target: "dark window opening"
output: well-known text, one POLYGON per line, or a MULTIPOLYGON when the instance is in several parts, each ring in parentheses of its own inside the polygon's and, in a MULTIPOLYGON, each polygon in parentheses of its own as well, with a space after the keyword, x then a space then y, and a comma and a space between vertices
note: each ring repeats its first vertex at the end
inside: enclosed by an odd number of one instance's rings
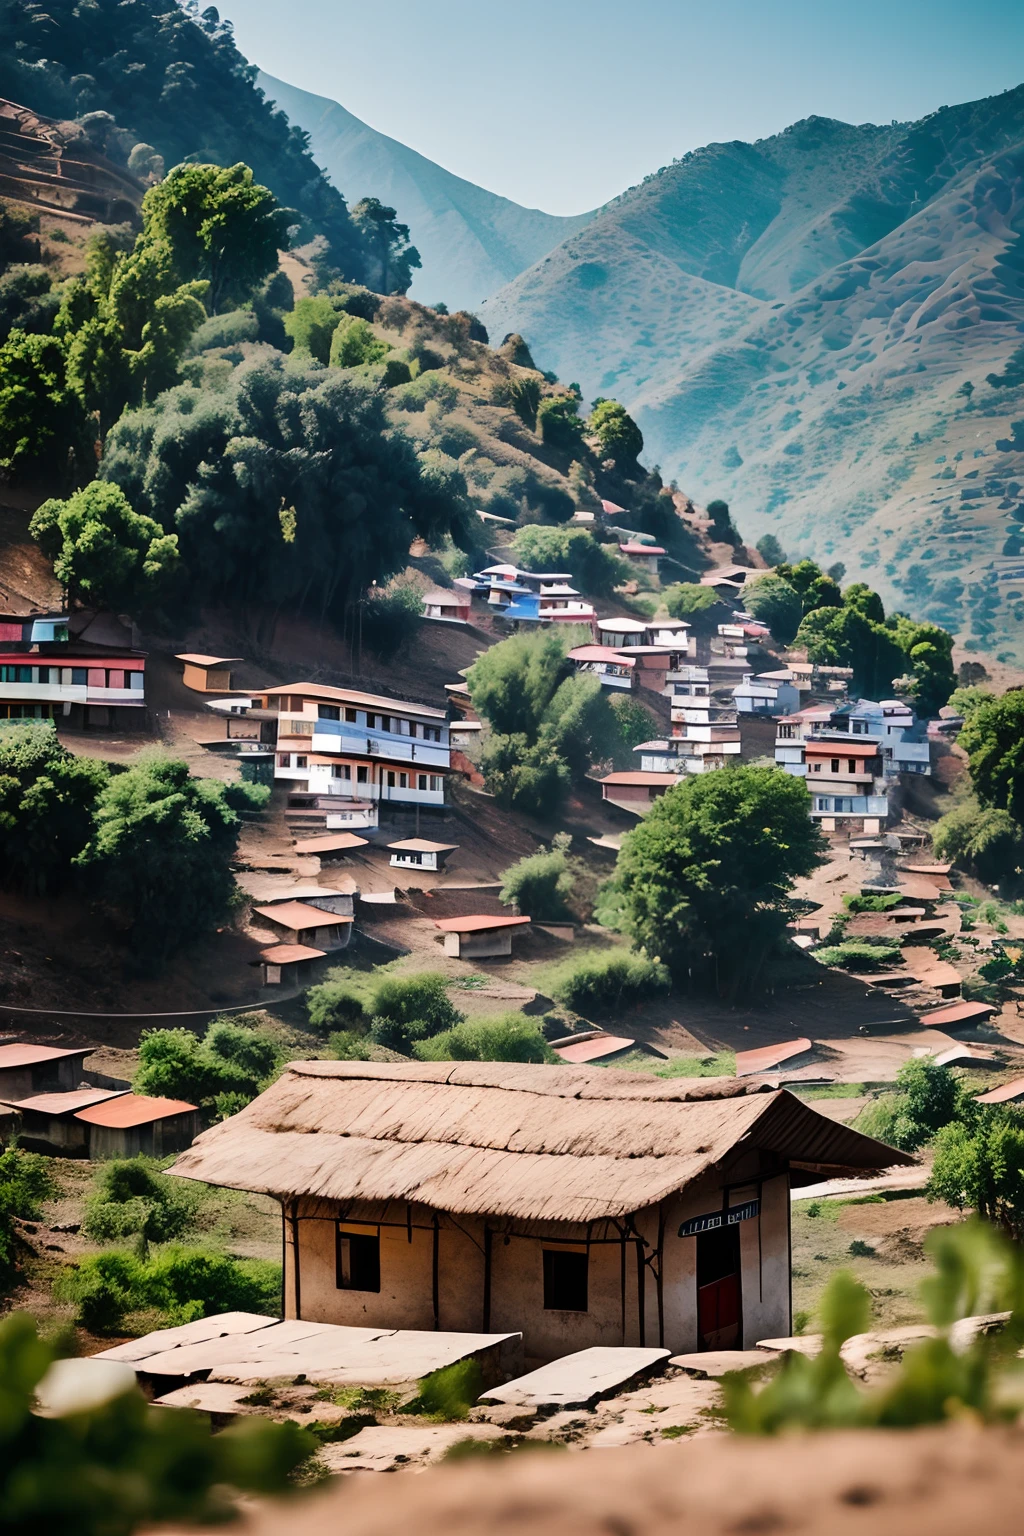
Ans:
POLYGON ((341 717, 341 712, 340 707, 322 704, 318 705, 318 718, 335 721, 340 721, 341 717))
POLYGON ((698 1234, 697 1242, 697 1288, 699 1349, 727 1349, 740 1347, 741 1320, 740 1287, 740 1233, 738 1224, 698 1234))
POLYGON ((544 1249, 543 1254, 544 1309, 588 1312, 588 1253, 563 1249, 544 1249))
POLYGON ((380 1236, 363 1233, 348 1232, 339 1226, 337 1230, 337 1253, 336 1258, 337 1288, 342 1289, 380 1293, 380 1236))

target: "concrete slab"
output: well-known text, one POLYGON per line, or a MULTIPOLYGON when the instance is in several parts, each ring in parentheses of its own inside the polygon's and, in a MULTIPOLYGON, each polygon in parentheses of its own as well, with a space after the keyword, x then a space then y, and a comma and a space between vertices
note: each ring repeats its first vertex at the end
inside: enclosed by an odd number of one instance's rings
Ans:
POLYGON ((612 1347, 593 1347, 560 1358, 528 1374, 482 1394, 481 1402, 533 1405, 540 1410, 564 1410, 587 1407, 603 1397, 623 1389, 643 1376, 660 1373, 669 1358, 670 1351, 662 1349, 612 1347))
POLYGON ((372 1426, 364 1428, 348 1440, 323 1446, 318 1458, 335 1473, 362 1471, 387 1472, 412 1465, 425 1465, 441 1459, 453 1445, 468 1439, 498 1441, 511 1439, 506 1432, 489 1424, 458 1423, 449 1425, 397 1426, 372 1426))
POLYGON ((718 1379, 730 1372, 762 1367, 778 1357, 772 1350, 759 1348, 749 1350, 729 1350, 700 1352, 675 1356, 670 1359, 669 1364, 685 1371, 696 1379, 718 1379))
POLYGON ((787 1351, 801 1353, 811 1357, 817 1356, 821 1351, 824 1337, 819 1333, 781 1338, 769 1339, 757 1342, 755 1349, 759 1352, 783 1353, 787 1351))
POLYGON ((196 1320, 177 1327, 154 1332, 99 1353, 96 1357, 132 1363, 163 1351, 232 1336, 252 1333, 278 1324, 279 1320, 270 1316, 238 1312, 230 1312, 196 1320))
POLYGON ((240 1400, 248 1394, 249 1389, 246 1385, 215 1382, 196 1382, 173 1390, 155 1399, 155 1403, 161 1406, 189 1408, 215 1416, 246 1413, 247 1405, 240 1400))
POLYGON ((385 1330, 354 1328, 333 1328, 328 1325, 292 1320, 275 1320, 271 1326, 250 1335, 223 1337, 169 1349, 163 1348, 160 1332, 137 1342, 155 1341, 154 1353, 137 1357, 136 1368, 144 1375, 176 1377, 203 1374, 224 1380, 260 1380, 272 1375, 293 1377, 305 1371, 307 1365, 322 1365, 328 1361, 330 1347, 352 1349, 366 1339, 379 1337, 385 1330), (348 1336, 343 1339, 329 1337, 340 1334, 348 1336))

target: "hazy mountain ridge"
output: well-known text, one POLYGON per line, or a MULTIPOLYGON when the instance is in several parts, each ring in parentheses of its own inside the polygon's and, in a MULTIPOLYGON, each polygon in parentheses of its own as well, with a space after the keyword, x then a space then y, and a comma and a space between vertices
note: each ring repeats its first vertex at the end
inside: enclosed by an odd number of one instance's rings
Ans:
POLYGON ((485 297, 593 219, 593 212, 567 218, 523 207, 459 177, 409 147, 375 130, 333 100, 300 90, 261 72, 257 83, 293 123, 309 133, 313 156, 351 205, 365 195, 374 195, 396 207, 422 257, 423 269, 415 274, 410 296, 429 303, 444 300, 450 309, 477 307, 485 297))
POLYGON ((614 393, 636 411, 647 441, 647 456, 702 497, 725 494, 751 537, 772 530, 792 549, 846 561, 852 577, 866 572, 891 601, 912 601, 961 631, 1024 653, 1024 582, 1015 585, 1018 493, 1024 466, 1010 423, 1024 416, 1024 390, 988 388, 1024 338, 1024 87, 984 101, 938 111, 918 123, 855 127, 813 118, 757 145, 713 145, 675 163, 600 212, 594 222, 488 301, 482 314, 494 331, 521 330, 541 365, 580 382, 586 394, 614 393), (972 403, 958 393, 966 379, 976 387, 972 403))

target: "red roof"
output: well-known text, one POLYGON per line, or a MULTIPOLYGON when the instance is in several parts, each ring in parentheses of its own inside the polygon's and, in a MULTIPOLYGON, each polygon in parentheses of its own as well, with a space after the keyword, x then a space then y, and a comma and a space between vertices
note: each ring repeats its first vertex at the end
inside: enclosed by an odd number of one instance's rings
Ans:
POLYGON ((640 554, 661 556, 665 554, 666 550, 660 546, 643 544, 635 541, 618 544, 620 551, 625 554, 640 554))
POLYGON ((627 1051, 635 1045, 634 1039, 606 1034, 569 1044, 553 1047, 554 1054, 564 1061, 576 1064, 598 1060, 627 1051))
POLYGON ((128 1093, 81 1111, 74 1117, 88 1124, 112 1128, 129 1128, 181 1114, 196 1112, 197 1106, 184 1101, 128 1093))
POLYGON ((810 739, 805 742, 805 753, 809 755, 818 755, 832 757, 873 757, 879 754, 879 745, 877 741, 855 743, 846 741, 835 743, 820 739, 810 739))
POLYGON ((255 907, 254 913, 265 920, 270 920, 293 931, 298 931, 341 923, 351 923, 353 918, 326 911, 293 899, 276 905, 255 907))
POLYGON ((983 1094, 977 1096, 976 1102, 986 1104, 996 1104, 1016 1101, 1024 1098, 1024 1078, 1018 1078, 1010 1081, 983 1094))
POLYGON ((82 1057, 91 1053, 92 1047, 65 1049, 19 1043, 0 1046, 0 1071, 78 1056, 82 1057))
POLYGON ((29 1110, 37 1113, 57 1116, 86 1109, 101 1102, 122 1096, 127 1090, 114 1090, 86 1087, 64 1092, 59 1091, 41 1094, 22 1100, 14 1101, 18 1110, 29 1110))
POLYGON ((962 1001, 946 1007, 920 1016, 920 1023, 930 1026, 941 1026, 967 1022, 973 1019, 986 1018, 997 1010, 991 1005, 979 1002, 962 1001))
POLYGON ((307 839, 297 840, 294 846, 297 853, 310 853, 327 852, 364 846, 368 845, 368 840, 351 833, 342 832, 316 836, 307 839))
POLYGON ((530 924, 531 920, 528 916, 500 916, 469 915, 439 920, 435 920, 435 926, 440 930, 457 933, 470 933, 530 924))
POLYGON ((273 964, 285 964, 321 958, 325 957, 325 952, 321 950, 300 944, 279 944, 266 947, 260 951, 260 960, 273 964))
POLYGON ((582 645, 569 651, 568 656, 571 661, 605 661, 632 668, 636 664, 635 659, 625 656, 622 652, 611 647, 598 645, 582 645))
POLYGON ((769 1071, 813 1049, 813 1042, 808 1038, 802 1037, 793 1040, 737 1053, 736 1060, 736 1077, 769 1071))

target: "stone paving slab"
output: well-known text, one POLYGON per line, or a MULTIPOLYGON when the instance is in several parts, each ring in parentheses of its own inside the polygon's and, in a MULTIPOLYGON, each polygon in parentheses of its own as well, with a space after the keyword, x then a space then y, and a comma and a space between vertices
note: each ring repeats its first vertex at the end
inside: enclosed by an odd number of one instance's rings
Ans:
POLYGON ((334 1473, 361 1471, 388 1472, 404 1467, 429 1464, 442 1458, 453 1445, 466 1440, 506 1440, 510 1438, 503 1430, 491 1425, 459 1423, 453 1425, 393 1426, 368 1426, 347 1440, 323 1446, 318 1458, 334 1473))
POLYGON ((767 1364, 777 1357, 769 1348, 757 1348, 750 1350, 731 1350, 699 1352, 675 1356, 670 1359, 669 1364, 686 1372, 697 1379, 717 1379, 732 1371, 740 1371, 767 1364))
POLYGON ((618 1392, 643 1376, 661 1372, 671 1353, 665 1349, 613 1347, 593 1347, 560 1358, 528 1374, 481 1394, 480 1402, 530 1405, 542 1410, 553 1411, 587 1407, 611 1393, 618 1392))
POLYGON ((756 1350, 760 1353, 782 1353, 788 1351, 801 1353, 810 1357, 817 1356, 821 1351, 823 1340, 822 1334, 808 1334, 796 1336, 770 1339, 756 1342, 756 1350))
POLYGON ((133 1363, 162 1351, 208 1342, 225 1337, 247 1334, 278 1325, 278 1319, 264 1315, 241 1312, 230 1312, 204 1318, 176 1327, 157 1331, 101 1352, 96 1357, 133 1363))

